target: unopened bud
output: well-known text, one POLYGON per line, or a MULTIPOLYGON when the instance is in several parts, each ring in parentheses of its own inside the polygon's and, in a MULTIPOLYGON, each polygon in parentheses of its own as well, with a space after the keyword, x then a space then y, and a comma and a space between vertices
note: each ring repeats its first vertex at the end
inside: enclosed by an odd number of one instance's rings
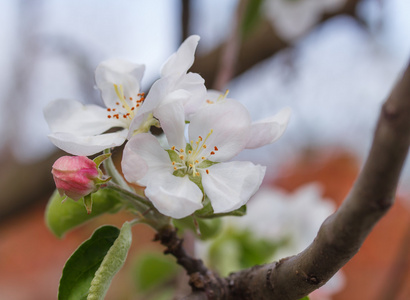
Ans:
POLYGON ((98 186, 110 179, 102 179, 102 173, 98 168, 101 161, 108 157, 101 159, 101 156, 95 159, 97 161, 94 161, 84 156, 62 156, 54 164, 52 168, 52 172, 57 189, 61 196, 65 195, 74 200, 78 200, 98 190, 98 186))

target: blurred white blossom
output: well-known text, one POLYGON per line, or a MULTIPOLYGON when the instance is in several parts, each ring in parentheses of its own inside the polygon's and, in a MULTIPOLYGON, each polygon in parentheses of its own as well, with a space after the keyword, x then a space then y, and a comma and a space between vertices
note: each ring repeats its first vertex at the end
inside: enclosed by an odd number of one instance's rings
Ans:
POLYGON ((283 38, 291 41, 301 36, 313 27, 320 19, 323 13, 335 11, 342 6, 345 0, 268 0, 265 5, 266 9, 264 10, 268 18, 271 22, 277 33, 283 38))

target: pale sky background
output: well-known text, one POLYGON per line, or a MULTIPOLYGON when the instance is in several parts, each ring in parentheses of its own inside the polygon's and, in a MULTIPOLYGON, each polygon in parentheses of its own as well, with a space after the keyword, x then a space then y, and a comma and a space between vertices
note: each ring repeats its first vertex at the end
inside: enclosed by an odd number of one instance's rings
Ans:
MULTIPOLYGON (((274 144, 255 151, 245 151, 239 158, 274 166, 305 147, 328 146, 341 146, 355 152, 362 157, 368 149, 380 105, 410 58, 410 2, 406 0, 367 0, 361 8, 361 13, 371 26, 372 31, 366 31, 348 17, 332 19, 297 43, 292 51, 282 52, 260 64, 230 84, 230 96, 243 102, 249 109, 254 120, 268 116, 285 106, 291 106, 293 113, 289 127, 283 138, 274 144), (293 57, 293 65, 285 64, 293 57)), ((28 92, 23 99, 16 99, 21 107, 20 125, 26 129, 18 134, 13 148, 17 157, 24 161, 41 158, 55 148, 47 138, 48 128, 42 116, 42 108, 55 98, 71 98, 83 101, 77 74, 72 62, 65 53, 57 52, 52 44, 62 40, 71 45, 78 45, 89 58, 92 67, 87 80, 93 79, 93 70, 98 63, 106 58, 119 57, 147 65, 143 85, 145 89, 158 76, 160 67, 171 53, 178 48, 180 40, 180 0, 128 1, 124 0, 90 1, 73 0, 68 1, 33 1, 39 4, 34 6, 40 16, 32 33, 43 50, 38 54, 39 60, 35 65, 28 92)), ((0 58, 1 72, 0 107, 0 144, 5 141, 5 132, 13 131, 13 126, 8 122, 10 95, 11 77, 15 55, 23 52, 18 25, 21 17, 17 9, 16 1, 0 1, 0 42, 2 46, 0 58)), ((193 0, 192 17, 192 32, 201 36, 198 52, 208 51, 224 39, 228 33, 237 0, 193 0)), ((410 174, 410 168, 407 162, 406 175, 410 174)), ((273 175, 276 169, 272 167, 268 171, 273 175)), ((19 95, 18 87, 11 95, 19 95)))

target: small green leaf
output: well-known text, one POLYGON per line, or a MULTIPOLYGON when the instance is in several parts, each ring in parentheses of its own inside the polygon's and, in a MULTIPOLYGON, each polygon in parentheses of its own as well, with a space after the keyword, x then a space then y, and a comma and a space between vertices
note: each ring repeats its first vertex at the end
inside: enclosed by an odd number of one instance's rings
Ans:
POLYGON ((200 218, 216 218, 226 216, 242 216, 246 215, 246 209, 247 211, 246 205, 244 205, 237 209, 233 211, 225 213, 221 213, 217 214, 213 213, 213 210, 211 205, 209 201, 205 201, 208 199, 207 196, 204 202, 204 206, 202 209, 195 212, 195 215, 199 217, 200 218))
POLYGON ((307 296, 301 299, 298 300, 309 300, 309 297, 307 296))
POLYGON ((109 250, 95 274, 94 278, 92 279, 87 300, 100 300, 104 299, 106 293, 112 280, 116 273, 120 270, 124 263, 131 245, 132 240, 131 225, 129 222, 125 222, 122 227, 119 235, 112 246, 109 250))
POLYGON ((245 37, 246 36, 251 33, 261 19, 262 5, 264 1, 262 0, 250 0, 246 8, 243 20, 241 25, 242 33, 245 37))
POLYGON ((120 233, 119 229, 113 226, 103 226, 96 230, 93 234, 90 239, 81 244, 80 246, 67 261, 64 267, 62 277, 61 276, 58 296, 58 300, 86 300, 91 283, 91 282, 96 272, 107 253, 116 240, 120 233))
POLYGON ((178 266, 175 262, 175 260, 168 256, 164 256, 163 253, 150 252, 150 253, 141 254, 136 262, 134 271, 135 281, 138 290, 142 292, 146 292, 170 280, 176 276, 178 272, 178 266))
POLYGON ((91 193, 83 197, 83 199, 84 205, 88 214, 90 214, 92 211, 92 195, 91 193))
POLYGON ((93 211, 88 215, 84 205, 81 201, 76 202, 68 197, 62 204, 64 197, 61 197, 56 190, 48 202, 45 214, 45 219, 47 226, 56 236, 61 238, 66 232, 81 224, 90 220, 104 213, 113 213, 119 210, 123 206, 119 200, 119 193, 109 189, 100 189, 99 191, 93 194, 93 211))
POLYGON ((196 218, 197 225, 196 227, 194 219, 191 215, 182 219, 173 219, 173 222, 176 227, 180 229, 189 229, 197 235, 200 239, 205 240, 213 237, 218 234, 221 230, 222 226, 222 222, 220 218, 208 219, 202 219, 196 218), (197 230, 197 226, 200 233, 198 236, 197 230))

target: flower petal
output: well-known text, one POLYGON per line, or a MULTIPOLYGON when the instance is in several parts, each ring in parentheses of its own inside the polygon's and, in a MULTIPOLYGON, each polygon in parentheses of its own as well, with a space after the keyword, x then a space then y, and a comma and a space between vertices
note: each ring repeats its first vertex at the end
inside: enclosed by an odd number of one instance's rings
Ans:
POLYGON ((185 134, 184 136, 185 128, 185 117, 183 105, 179 102, 175 102, 164 105, 160 105, 155 111, 154 116, 159 119, 162 128, 166 136, 169 145, 174 146, 178 149, 185 149, 186 143, 185 134))
POLYGON ((251 149, 256 148, 272 143, 281 137, 285 130, 289 121, 291 113, 291 110, 288 106, 272 117, 267 118, 256 122, 252 123, 251 128, 251 133, 250 138, 247 144, 246 143, 246 148, 251 149))
POLYGON ((223 163, 213 165, 207 168, 208 172, 204 170, 200 170, 202 177, 202 184, 206 194, 210 200, 215 213, 220 213, 229 212, 239 208, 243 205, 246 204, 249 199, 259 188, 262 182, 265 173, 266 167, 254 164, 250 162, 237 161, 233 162, 223 163))
POLYGON ((109 108, 113 108, 117 107, 121 110, 121 106, 115 106, 119 99, 115 89, 113 85, 122 86, 124 94, 127 98, 126 100, 129 105, 132 105, 128 101, 129 97, 135 99, 139 98, 138 94, 140 90, 140 83, 145 70, 145 66, 141 64, 137 64, 121 59, 112 59, 101 62, 97 67, 95 73, 96 84, 101 91, 105 105, 109 108))
MULTIPOLYGON (((251 119, 248 112, 242 104, 232 99, 224 99, 226 100, 202 107, 200 111, 193 115, 189 127, 189 140, 196 141, 200 135, 203 139, 213 130, 206 142, 207 148, 202 151, 209 151, 217 147, 218 151, 208 159, 215 161, 224 161, 230 159, 243 150, 249 139, 251 119)), ((206 155, 207 153, 202 152, 206 155)))
POLYGON ((145 194, 159 211, 163 214, 177 219, 185 217, 191 214, 202 207, 202 202, 203 194, 197 185, 190 181, 187 176, 181 177, 176 177, 169 173, 165 173, 150 182, 145 191, 145 194))
POLYGON ((168 154, 160 145, 157 139, 152 135, 148 133, 142 133, 136 135, 129 140, 125 147, 122 162, 121 161, 122 170, 127 181, 145 186, 146 186, 160 174, 167 173, 172 174, 174 171, 168 154))
POLYGON ((200 38, 198 35, 192 35, 186 39, 175 53, 171 55, 163 66, 161 70, 161 78, 173 74, 177 74, 181 76, 187 72, 187 71, 192 65, 194 61, 194 54, 200 38))
POLYGON ((187 91, 189 95, 184 102, 185 115, 187 120, 190 120, 190 116, 199 110, 205 101, 207 92, 206 91, 205 82, 203 78, 199 74, 195 73, 189 73, 182 76, 179 82, 177 88, 187 91))
POLYGON ((58 99, 49 103, 44 109, 44 116, 48 124, 50 129, 53 133, 62 132, 71 133, 77 135, 86 136, 99 134, 113 127, 124 127, 123 121, 113 118, 109 119, 107 116, 107 112, 104 108, 94 105, 84 105, 78 101, 65 99, 58 99))
POLYGON ((48 136, 51 141, 59 148, 71 154, 76 155, 81 155, 88 156, 99 152, 105 149, 122 145, 126 138, 128 131, 126 129, 112 133, 90 136, 82 136, 74 134, 67 132, 60 132, 52 133, 48 136))

